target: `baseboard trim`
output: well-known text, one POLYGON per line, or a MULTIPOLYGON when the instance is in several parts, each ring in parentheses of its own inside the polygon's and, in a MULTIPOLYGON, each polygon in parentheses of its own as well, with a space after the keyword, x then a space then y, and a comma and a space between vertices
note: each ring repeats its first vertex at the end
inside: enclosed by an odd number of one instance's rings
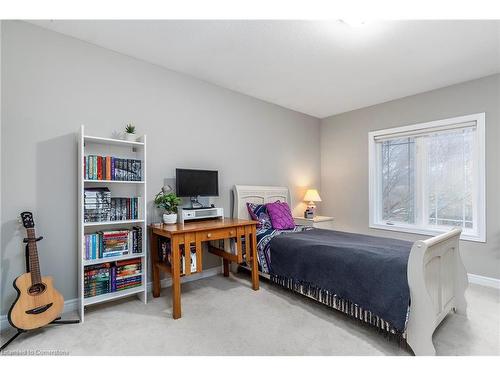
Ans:
MULTIPOLYGON (((214 276, 222 273, 222 267, 213 267, 198 273, 188 276, 181 278, 182 283, 190 282, 214 276)), ((65 301, 64 306, 64 313, 70 312, 77 311, 79 303, 78 298, 76 298, 69 300, 65 301)), ((0 315, 0 332, 5 330, 10 327, 8 320, 7 315, 0 315)), ((171 278, 166 278, 161 280, 161 288, 171 287, 172 283, 171 278)), ((152 292, 152 282, 147 282, 147 288, 148 292, 152 292)))
POLYGON ((497 289, 500 289, 500 279, 499 279, 472 274, 468 273, 468 278, 469 282, 475 284, 489 287, 497 289))

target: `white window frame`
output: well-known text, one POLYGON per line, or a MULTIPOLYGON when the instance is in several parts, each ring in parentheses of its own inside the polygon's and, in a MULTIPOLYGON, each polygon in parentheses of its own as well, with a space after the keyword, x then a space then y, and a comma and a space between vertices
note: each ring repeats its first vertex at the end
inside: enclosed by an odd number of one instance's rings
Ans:
MULTIPOLYGON (((474 234, 469 231, 463 231, 461 235, 462 240, 481 242, 486 242, 486 196, 485 173, 485 113, 479 113, 406 126, 404 126, 369 132, 368 138, 369 144, 369 228, 428 235, 435 235, 446 232, 449 228, 445 227, 439 228, 422 225, 424 212, 417 212, 417 224, 393 223, 389 224, 378 216, 381 212, 380 181, 380 150, 375 138, 383 136, 396 136, 400 133, 405 133, 419 131, 432 131, 432 128, 438 128, 471 122, 476 122, 476 146, 474 151, 477 156, 475 160, 477 171, 477 183, 473 188, 475 197, 473 201, 473 210, 477 210, 474 234)), ((415 188, 417 199, 425 199, 425 195, 422 190, 426 188, 426 184, 421 175, 417 177, 416 181, 422 181, 415 188)), ((417 163, 421 162, 422 158, 417 157, 417 163)), ((417 173, 423 169, 417 167, 417 173)), ((419 205, 425 209, 426 204, 419 205)))

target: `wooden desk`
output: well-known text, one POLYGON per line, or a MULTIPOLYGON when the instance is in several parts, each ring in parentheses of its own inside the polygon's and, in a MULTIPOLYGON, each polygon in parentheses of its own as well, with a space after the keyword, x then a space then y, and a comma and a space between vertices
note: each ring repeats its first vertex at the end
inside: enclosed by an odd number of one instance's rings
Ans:
POLYGON ((150 224, 150 243, 153 277, 153 297, 160 297, 160 271, 171 273, 172 281, 173 319, 181 318, 181 292, 180 277, 192 274, 190 256, 185 256, 185 273, 181 275, 181 262, 180 245, 185 245, 186 253, 190 255, 189 251, 191 244, 195 243, 197 273, 202 271, 202 242, 207 241, 236 238, 238 254, 234 255, 212 247, 208 248, 210 252, 223 258, 224 276, 229 276, 229 267, 231 262, 243 263, 242 246, 242 238, 245 237, 246 259, 252 270, 252 290, 259 290, 259 283, 258 266, 256 252, 256 221, 226 218, 214 220, 199 221, 181 224, 150 224), (171 266, 160 261, 158 251, 158 237, 170 238, 171 244, 171 266))

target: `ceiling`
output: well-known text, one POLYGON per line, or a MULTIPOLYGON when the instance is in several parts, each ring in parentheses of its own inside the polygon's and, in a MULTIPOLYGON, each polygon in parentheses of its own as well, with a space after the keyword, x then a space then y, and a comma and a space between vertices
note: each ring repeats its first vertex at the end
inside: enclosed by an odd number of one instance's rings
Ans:
POLYGON ((217 85, 320 118, 500 72, 500 21, 380 21, 376 22, 312 21, 215 21, 142 20, 138 21, 112 20, 57 20, 53 21, 29 21, 40 26, 213 83, 217 85))

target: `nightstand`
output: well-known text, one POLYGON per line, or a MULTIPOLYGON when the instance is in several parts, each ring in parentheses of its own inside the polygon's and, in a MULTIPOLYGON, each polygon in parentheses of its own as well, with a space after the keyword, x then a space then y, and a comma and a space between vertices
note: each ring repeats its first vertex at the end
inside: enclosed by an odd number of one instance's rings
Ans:
POLYGON ((333 230, 333 217, 321 216, 315 216, 315 217, 311 219, 307 219, 303 217, 294 217, 295 224, 298 225, 310 226, 316 228, 333 230))

